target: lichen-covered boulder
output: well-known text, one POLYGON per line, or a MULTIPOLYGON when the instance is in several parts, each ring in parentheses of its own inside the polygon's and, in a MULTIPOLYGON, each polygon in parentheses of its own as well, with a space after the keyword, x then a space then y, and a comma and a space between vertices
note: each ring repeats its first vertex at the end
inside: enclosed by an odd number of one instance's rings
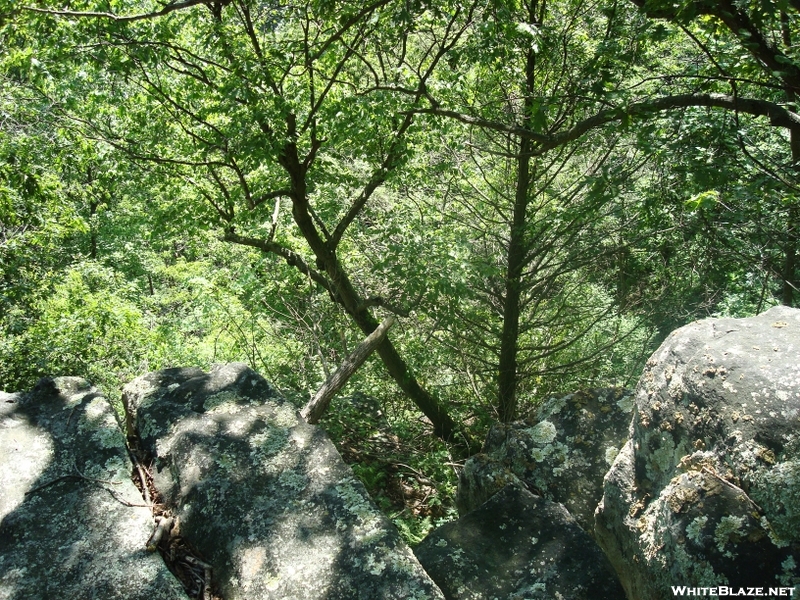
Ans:
POLYGON ((213 367, 210 373, 175 369, 145 375, 125 388, 125 404, 136 413, 133 423, 139 433, 142 447, 154 457, 154 484, 177 517, 181 535, 213 566, 214 580, 225 600, 297 599, 323 598, 327 600, 418 599, 439 599, 443 597, 389 521, 379 511, 321 429, 306 424, 264 379, 241 363, 213 367))
POLYGON ((123 436, 109 402, 85 380, 71 377, 41 380, 31 393, 0 395, 0 600, 47 600, 55 598, 100 598, 111 600, 172 600, 187 599, 182 587, 167 569, 159 555, 146 552, 145 545, 154 527, 150 510, 142 505, 142 497, 130 479, 131 468, 123 436))
POLYGON ((511 481, 519 481, 528 489, 549 500, 562 503, 588 533, 592 533, 594 525, 594 512, 602 496, 604 476, 628 437, 633 405, 631 392, 618 388, 588 390, 548 399, 540 405, 529 423, 519 422, 494 425, 488 434, 482 453, 468 460, 460 476, 457 500, 460 514, 465 514, 479 506, 511 481))
MULTIPOLYGON (((506 460, 497 452, 486 453, 488 443, 484 443, 484 452, 469 457, 459 475, 459 480, 456 498, 456 503, 460 516, 465 515, 479 507, 506 486, 513 483, 523 485, 519 478, 512 469, 511 460, 506 460)), ((494 425, 490 431, 487 439, 491 439, 500 430, 506 430, 503 425, 494 425)))
POLYGON ((630 600, 655 600, 673 598, 672 586, 712 587, 725 584, 734 588, 796 586, 800 583, 800 390, 800 310, 778 307, 749 319, 709 319, 693 323, 673 332, 651 357, 636 390, 632 437, 618 456, 606 478, 603 499, 597 513, 596 536, 618 573, 630 600))
POLYGON ((597 546, 577 524, 563 506, 533 495, 518 484, 510 484, 476 510, 433 531, 415 550, 420 561, 445 594, 446 600, 492 600, 496 598, 507 600, 551 600, 557 598, 564 600, 619 600, 624 593, 605 557, 597 546))

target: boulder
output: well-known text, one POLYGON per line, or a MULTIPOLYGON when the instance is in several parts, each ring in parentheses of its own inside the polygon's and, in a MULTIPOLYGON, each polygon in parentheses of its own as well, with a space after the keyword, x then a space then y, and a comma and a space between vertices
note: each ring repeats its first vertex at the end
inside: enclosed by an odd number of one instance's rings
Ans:
POLYGON ((109 402, 85 380, 71 377, 41 380, 29 394, 0 394, 0 575, 0 600, 47 600, 55 598, 101 598, 105 600, 187 600, 182 586, 167 569, 159 555, 146 552, 145 545, 154 527, 152 515, 130 478, 132 467, 127 452, 124 437, 109 402))
POLYGON ((539 406, 530 421, 494 425, 487 436, 482 453, 467 461, 460 477, 457 499, 460 515, 475 509, 510 482, 518 481, 531 491, 551 501, 564 504, 585 531, 592 534, 594 526, 594 512, 603 494, 603 477, 627 440, 632 413, 633 400, 631 392, 617 388, 587 390, 548 399, 539 406))
POLYGON ((518 484, 509 484, 482 506, 454 522, 445 524, 430 534, 415 551, 419 560, 449 600, 492 600, 496 598, 507 600, 564 599, 620 600, 624 592, 600 549, 578 525, 563 506, 532 494, 518 484))
POLYGON ((209 373, 187 369, 175 369, 144 375, 125 387, 124 398, 143 449, 154 457, 154 485, 177 518, 180 534, 213 566, 214 580, 225 600, 324 598, 328 600, 442 598, 441 592, 425 573, 392 524, 379 511, 322 430, 302 422, 295 410, 265 380, 242 364, 216 365, 209 373))
POLYGON ((597 512, 596 537, 615 567, 630 600, 674 598, 672 586, 745 588, 795 587, 795 596, 800 594, 800 481, 800 310, 778 307, 748 319, 711 319, 695 322, 672 333, 651 357, 637 387, 631 437, 606 475, 603 498, 597 512))

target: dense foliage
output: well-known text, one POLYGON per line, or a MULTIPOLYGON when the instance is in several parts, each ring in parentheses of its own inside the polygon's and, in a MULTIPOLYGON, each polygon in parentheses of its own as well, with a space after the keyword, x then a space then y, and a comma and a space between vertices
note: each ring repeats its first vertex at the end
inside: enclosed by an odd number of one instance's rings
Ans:
POLYGON ((487 3, 450 0, 315 0, 299 3, 241 0, 23 2, 1 0, 0 19, 0 388, 27 389, 42 375, 83 375, 101 385, 112 398, 131 377, 162 367, 242 360, 261 372, 300 406, 384 316, 395 314, 400 322, 349 385, 376 402, 335 401, 324 423, 411 539, 450 511, 455 461, 476 449, 491 420, 523 417, 546 395, 592 385, 630 385, 653 346, 676 326, 710 314, 748 315, 797 298, 799 117, 795 104, 800 81, 797 4, 785 1, 715 2, 493 0, 487 3))

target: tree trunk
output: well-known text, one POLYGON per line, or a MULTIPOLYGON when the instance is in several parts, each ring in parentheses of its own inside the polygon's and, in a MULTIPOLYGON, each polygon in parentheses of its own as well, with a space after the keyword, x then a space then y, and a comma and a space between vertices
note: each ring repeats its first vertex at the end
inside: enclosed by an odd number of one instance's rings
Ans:
MULTIPOLYGON (((782 276, 783 281, 782 294, 782 304, 790 307, 794 305, 794 293, 799 283, 796 276, 799 232, 798 205, 794 200, 788 211, 786 231, 786 243, 784 253, 784 262, 782 276)), ((792 159, 792 166, 796 169, 800 168, 800 131, 793 127, 790 131, 790 143, 792 159)), ((787 98, 791 104, 796 101, 796 94, 794 88, 787 88, 787 98)), ((784 23, 784 42, 789 48, 791 45, 791 39, 788 32, 788 24, 784 23)))
POLYGON ((386 319, 345 359, 340 367, 332 374, 328 378, 314 396, 302 410, 300 414, 309 424, 316 424, 327 409, 333 396, 344 386, 349 379, 383 340, 391 326, 397 321, 393 315, 386 319))
MULTIPOLYGON (((507 257, 508 260, 505 287, 498 380, 498 413, 501 422, 510 422, 516 418, 518 402, 517 394, 518 376, 518 367, 517 360, 521 307, 522 275, 525 265, 527 252, 526 231, 531 175, 530 170, 532 143, 529 138, 521 138, 517 158, 517 177, 513 213, 507 257)), ((526 68, 525 95, 522 122, 522 128, 530 129, 533 106, 533 95, 535 80, 535 52, 531 49, 527 53, 526 68)), ((534 2, 530 10, 532 23, 536 5, 534 2)))
MULTIPOLYGON (((354 287, 335 252, 322 238, 310 214, 307 195, 304 165, 298 158, 296 144, 290 143, 285 146, 281 162, 291 181, 292 216, 295 222, 314 255, 320 268, 324 269, 335 293, 334 301, 340 303, 365 335, 370 335, 378 326, 378 322, 364 305, 363 300, 354 287)), ((469 452, 476 451, 476 447, 460 429, 437 400, 422 388, 388 338, 384 337, 383 341, 377 346, 377 351, 388 372, 402 390, 432 423, 435 435, 444 440, 465 444, 469 452), (456 432, 461 432, 462 440, 457 439, 456 432)), ((290 137, 294 130, 294 119, 290 116, 287 120, 290 137)))
MULTIPOLYGON (((470 452, 479 450, 463 433, 439 402, 421 386, 411 372, 408 366, 399 354, 387 336, 377 347, 377 352, 390 375, 406 395, 432 423, 435 435, 446 441, 465 442, 470 452), (460 432, 465 439, 459 441, 456 433, 460 432)), ((369 334, 376 329, 378 325, 374 318, 366 310, 352 316, 356 323, 365 334, 369 334)))
POLYGON ((800 225, 798 217, 798 207, 796 202, 789 207, 787 223, 786 242, 784 253, 784 261, 782 277, 783 282, 781 303, 790 307, 794 305, 794 293, 800 283, 796 275, 797 267, 798 241, 798 225, 800 225))
POLYGON ((517 415, 517 364, 522 276, 526 256, 525 233, 526 216, 528 203, 528 189, 530 181, 530 141, 522 139, 520 146, 513 218, 508 249, 508 261, 503 312, 503 322, 499 363, 498 386, 498 409, 500 422, 511 422, 517 415))

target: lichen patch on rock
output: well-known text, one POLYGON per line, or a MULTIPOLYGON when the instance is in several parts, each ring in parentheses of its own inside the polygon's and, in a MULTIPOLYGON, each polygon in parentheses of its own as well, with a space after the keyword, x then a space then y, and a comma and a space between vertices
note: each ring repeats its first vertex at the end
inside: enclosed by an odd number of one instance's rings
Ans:
POLYGON ((617 457, 605 479, 603 499, 597 514, 596 531, 599 542, 614 564, 630 600, 672 598, 671 585, 714 586, 724 582, 734 587, 782 585, 799 586, 800 573, 789 559, 800 554, 800 467, 798 449, 800 398, 800 310, 778 307, 750 319, 709 319, 692 323, 672 333, 650 359, 637 387, 631 440, 617 457), (779 320, 783 324, 779 329, 771 325, 779 320))
POLYGON ((30 393, 16 395, 0 404, 0 520, 0 597, 4 600, 26 600, 32 598, 100 598, 112 600, 188 600, 181 585, 168 570, 159 556, 145 551, 145 544, 153 528, 152 516, 129 477, 131 469, 123 436, 109 402, 85 380, 74 378, 42 379, 30 393))
POLYGON ((402 541, 394 526, 383 516, 322 431, 303 422, 292 407, 259 376, 242 364, 220 365, 207 372, 172 370, 145 375, 125 389, 130 406, 138 407, 133 421, 139 429, 143 447, 154 457, 154 483, 179 520, 181 535, 213 565, 215 583, 226 600, 248 599, 325 598, 329 600, 413 598, 439 600, 443 596, 402 541), (139 398, 137 390, 147 390, 147 399, 139 398))

